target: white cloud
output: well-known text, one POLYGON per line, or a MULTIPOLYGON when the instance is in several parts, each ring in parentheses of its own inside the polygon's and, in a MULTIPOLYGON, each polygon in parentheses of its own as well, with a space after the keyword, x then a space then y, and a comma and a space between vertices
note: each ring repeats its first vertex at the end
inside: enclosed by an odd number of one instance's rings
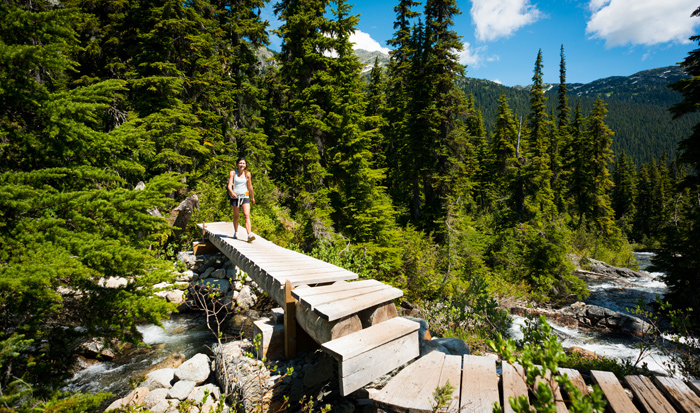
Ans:
POLYGON ((586 32, 590 37, 604 39, 607 47, 630 45, 653 45, 672 42, 677 43, 687 43, 689 38, 700 24, 700 19, 689 16, 698 7, 697 0, 590 0, 589 9, 592 13, 591 17, 587 24, 586 32))
POLYGON ((471 17, 476 27, 475 32, 477 39, 484 41, 490 41, 509 36, 519 29, 540 19, 544 15, 528 0, 472 0, 471 17))
POLYGON ((382 47, 379 42, 371 38, 371 36, 367 33, 357 30, 349 38, 350 42, 354 43, 353 48, 354 50, 361 49, 369 51, 380 51, 387 54, 389 53, 390 49, 386 47, 382 47))
POLYGON ((470 67, 475 69, 480 67, 484 61, 488 62, 498 60, 498 56, 486 56, 487 46, 482 46, 473 48, 468 41, 463 43, 462 51, 458 53, 459 62, 470 67))

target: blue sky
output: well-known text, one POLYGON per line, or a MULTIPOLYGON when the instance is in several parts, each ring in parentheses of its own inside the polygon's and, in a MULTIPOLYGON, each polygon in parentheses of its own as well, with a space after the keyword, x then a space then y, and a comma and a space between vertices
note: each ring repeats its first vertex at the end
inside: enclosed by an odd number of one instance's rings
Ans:
MULTIPOLYGON (((507 0, 457 0, 461 15, 455 17, 453 28, 462 39, 464 50, 460 53, 461 62, 467 65, 467 76, 491 80, 509 86, 530 84, 538 50, 542 48, 544 81, 550 83, 559 83, 560 46, 564 46, 568 83, 586 83, 609 76, 626 76, 644 70, 677 64, 698 46, 687 39, 699 33, 700 17, 689 17, 700 4, 695 0, 507 0)), ((356 48, 388 51, 386 41, 393 36, 394 8, 398 0, 349 0, 349 4, 354 4, 353 13, 361 15, 356 34, 352 37, 356 48)), ((270 9, 276 0, 272 0, 262 16, 270 21, 271 29, 279 25, 270 9)), ((280 39, 271 35, 271 48, 279 50, 280 39)), ((422 5, 416 9, 422 12, 422 5)))

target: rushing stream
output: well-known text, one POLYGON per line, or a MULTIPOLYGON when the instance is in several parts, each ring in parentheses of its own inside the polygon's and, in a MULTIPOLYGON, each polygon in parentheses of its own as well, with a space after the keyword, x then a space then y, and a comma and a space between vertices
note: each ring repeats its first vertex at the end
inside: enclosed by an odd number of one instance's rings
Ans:
MULTIPOLYGON (((126 357, 129 361, 115 362, 103 362, 78 372, 65 389, 88 392, 107 391, 121 397, 132 389, 131 381, 142 376, 143 371, 174 353, 182 353, 188 358, 200 352, 209 353, 208 348, 215 342, 212 334, 206 327, 202 316, 190 313, 172 315, 171 319, 164 321, 165 330, 155 325, 142 326, 139 329, 144 336, 144 342, 152 348, 145 350, 138 350, 126 357)), ((666 286, 656 278, 661 274, 653 274, 651 279, 630 279, 631 286, 621 287, 617 284, 606 282, 590 285, 592 295, 585 302, 624 312, 634 307, 640 297, 646 302, 654 301, 656 295, 663 296, 666 286)), ((561 338, 565 347, 577 346, 601 355, 634 361, 640 352, 635 348, 636 340, 626 336, 588 332, 551 323, 552 327, 561 338)), ((664 359, 657 353, 644 359, 651 370, 664 371, 662 364, 664 359)), ((511 333, 514 338, 521 337, 520 327, 525 323, 523 317, 515 317, 511 333)), ((648 267, 653 253, 635 253, 642 269, 648 267)))
POLYGON ((151 348, 137 350, 125 356, 125 361, 110 361, 97 364, 77 372, 66 388, 68 390, 95 393, 101 391, 110 392, 120 397, 126 395, 132 388, 131 381, 140 377, 140 373, 174 353, 182 353, 188 359, 198 353, 209 353, 208 347, 211 347, 215 340, 212 334, 206 327, 203 316, 191 313, 175 314, 169 319, 163 322, 164 329, 155 325, 146 325, 138 328, 143 335, 143 340, 151 348))
MULTIPOLYGON (((590 284, 591 296, 585 300, 586 303, 608 308, 612 310, 630 314, 629 310, 634 309, 640 297, 645 303, 654 302, 657 295, 663 297, 666 291, 666 285, 659 279, 660 273, 651 273, 651 279, 627 279, 630 285, 622 287, 618 284, 607 281, 590 284)), ((625 335, 586 331, 559 325, 549 322, 553 329, 562 340, 562 344, 565 348, 575 346, 588 350, 600 355, 634 362, 639 354, 639 349, 635 347, 639 341, 635 338, 625 335)), ((667 359, 657 352, 653 352, 643 360, 652 371, 665 372, 663 364, 667 359)), ((640 265, 640 270, 645 270, 649 265, 654 254, 647 252, 637 252, 635 256, 640 265)), ((516 317, 510 331, 514 338, 521 338, 520 326, 524 325, 525 319, 521 317, 516 317)))

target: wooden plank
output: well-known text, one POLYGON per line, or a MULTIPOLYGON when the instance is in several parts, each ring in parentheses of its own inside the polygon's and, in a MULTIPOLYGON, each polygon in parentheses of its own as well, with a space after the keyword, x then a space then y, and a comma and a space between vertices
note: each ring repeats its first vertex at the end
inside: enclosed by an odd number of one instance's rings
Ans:
POLYGON ((496 371, 495 361, 492 357, 465 355, 463 357, 462 376, 461 381, 460 412, 472 412, 479 413, 492 411, 494 404, 499 402, 499 377, 496 371))
POLYGON ((375 404, 379 407, 393 412, 402 411, 426 413, 433 411, 430 402, 432 398, 432 393, 439 384, 440 374, 435 376, 434 372, 442 373, 439 369, 444 362, 445 354, 438 352, 431 352, 417 360, 402 370, 394 377, 387 384, 374 398, 375 404))
POLYGON ((700 380, 692 380, 688 382, 688 386, 699 396, 700 396, 700 380))
POLYGON ((675 413, 676 410, 673 407, 660 391, 656 388, 648 377, 639 375, 625 376, 625 381, 637 400, 637 404, 643 412, 650 413, 675 413))
POLYGON ((700 412, 700 397, 691 390, 684 382, 679 379, 656 376, 653 379, 654 382, 678 411, 688 413, 695 413, 700 412))
POLYGON ((448 405, 446 409, 447 412, 457 412, 459 409, 461 380, 462 362, 463 358, 461 356, 453 355, 446 355, 444 361, 439 383, 439 387, 444 387, 448 382, 453 388, 452 400, 448 405))
POLYGON ((392 288, 371 293, 364 295, 341 300, 333 303, 329 303, 321 305, 315 308, 314 311, 331 321, 356 313, 370 307, 385 303, 403 295, 402 291, 392 287, 392 288))
POLYGON ((608 402, 608 410, 612 412, 619 413, 638 412, 638 410, 630 399, 615 375, 611 372, 592 370, 591 374, 594 380, 600 387, 603 392, 605 397, 608 402))
POLYGON ((315 295, 299 299, 304 303, 313 308, 325 304, 353 297, 367 294, 392 288, 391 286, 384 284, 380 285, 373 285, 352 289, 346 289, 346 290, 319 295, 315 295))
POLYGON ((512 413, 514 411, 510 404, 510 398, 514 398, 516 399, 521 396, 528 398, 528 389, 525 379, 523 366, 517 365, 512 365, 503 360, 502 365, 502 375, 501 373, 503 395, 502 406, 504 413, 512 413))
POLYGON ((297 299, 301 300, 321 294, 326 294, 339 291, 350 290, 367 286, 378 285, 383 285, 383 283, 373 279, 364 280, 353 282, 340 282, 332 285, 299 290, 295 289, 292 293, 297 299))
MULTIPOLYGON (((582 395, 587 396, 590 394, 588 387, 582 377, 579 371, 574 369, 564 368, 558 368, 558 374, 562 376, 566 374, 569 379, 576 388, 580 391, 582 395)), ((562 391, 566 391, 563 388, 562 391)))
POLYGON ((385 344, 370 351, 364 352, 356 357, 342 363, 339 370, 341 387, 341 394, 344 396, 349 394, 374 380, 382 375, 387 373, 419 356, 419 342, 417 330, 407 335, 395 339, 385 344))
POLYGON ((289 360, 296 358, 296 303, 291 294, 292 288, 291 283, 287 282, 285 285, 285 295, 284 318, 285 349, 285 357, 289 360))
POLYGON ((380 324, 361 330, 361 334, 354 334, 350 336, 343 337, 324 344, 323 348, 337 359, 343 361, 355 357, 363 352, 367 348, 372 348, 377 347, 386 343, 397 337, 409 334, 419 329, 420 325, 416 322, 407 319, 402 317, 398 317, 380 324))

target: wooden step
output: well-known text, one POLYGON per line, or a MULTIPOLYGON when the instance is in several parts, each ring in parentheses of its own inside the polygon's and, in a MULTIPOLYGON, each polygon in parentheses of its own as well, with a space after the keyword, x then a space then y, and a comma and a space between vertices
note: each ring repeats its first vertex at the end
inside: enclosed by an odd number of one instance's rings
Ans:
POLYGON ((461 381, 460 412, 471 412, 475 413, 488 412, 492 411, 494 404, 499 402, 499 376, 496 370, 495 359, 487 356, 482 356, 464 355, 463 361, 461 381))
POLYGON ((516 365, 512 365, 505 361, 502 361, 502 383, 503 397, 502 404, 504 413, 510 413, 514 412, 509 402, 510 398, 516 399, 521 396, 529 397, 527 385, 524 378, 524 372, 523 367, 517 364, 516 365))
POLYGON ((598 384, 603 392, 608 403, 607 411, 618 413, 635 413, 639 411, 627 395, 624 389, 615 375, 611 372, 592 370, 591 375, 596 383, 598 384))
POLYGON ((462 356, 447 356, 443 353, 435 351, 423 356, 402 370, 386 384, 382 390, 374 397, 375 405, 387 411, 395 412, 406 411, 418 413, 429 413, 433 411, 433 394, 436 388, 444 386, 448 381, 454 388, 453 397, 450 407, 447 411, 454 412, 458 411, 459 403, 459 390, 461 378, 461 372, 462 356))
POLYGON ((661 392, 663 392, 670 401, 679 412, 692 413, 700 412, 700 398, 681 380, 673 378, 655 376, 653 380, 661 392))
POLYGON ((633 393, 637 401, 637 405, 645 412, 650 413, 675 413, 675 409, 673 407, 660 391, 654 386, 650 378, 639 375, 634 375, 630 376, 626 376, 625 380, 628 386, 633 393))
POLYGON ((341 393, 344 396, 358 389, 379 377, 417 357, 419 353, 418 323, 401 317, 397 317, 350 334, 323 344, 322 348, 330 354, 339 362, 339 381, 341 393))

